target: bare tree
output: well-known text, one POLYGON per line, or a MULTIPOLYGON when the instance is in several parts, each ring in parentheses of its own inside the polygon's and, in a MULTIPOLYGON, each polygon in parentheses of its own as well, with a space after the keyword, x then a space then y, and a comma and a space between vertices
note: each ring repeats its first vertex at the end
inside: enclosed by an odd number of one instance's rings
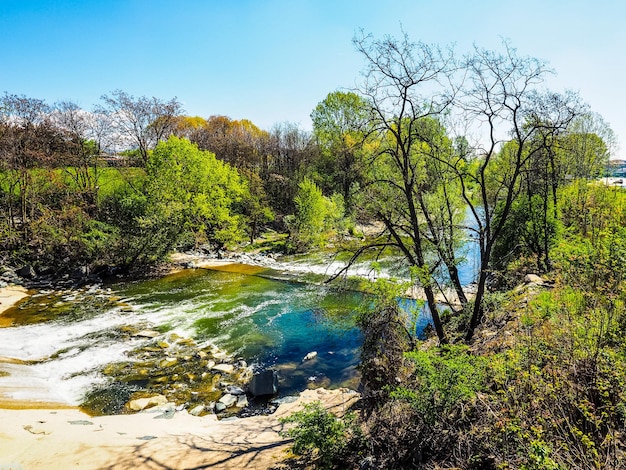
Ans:
POLYGON ((472 122, 479 136, 472 153, 459 156, 454 165, 462 190, 462 195, 474 218, 481 259, 475 301, 466 336, 467 342, 471 339, 482 318, 487 279, 490 272, 494 245, 500 236, 514 201, 520 191, 519 182, 528 161, 554 143, 553 136, 564 132, 578 112, 580 104, 574 94, 562 95, 551 93, 540 93, 537 88, 550 71, 544 62, 534 58, 518 56, 514 48, 505 42, 503 53, 476 48, 471 56, 467 57, 463 67, 467 74, 467 85, 455 103, 455 110, 459 111, 466 122, 472 122), (508 145, 507 150, 502 152, 504 143, 508 145))
POLYGON ((62 152, 64 143, 57 129, 50 120, 50 107, 42 100, 19 95, 5 93, 0 100, 0 165, 5 172, 8 188, 8 218, 12 227, 16 228, 18 220, 21 225, 23 238, 27 238, 29 220, 33 220, 36 207, 34 190, 32 192, 33 176, 31 170, 36 167, 49 167, 55 165, 56 159, 62 152), (14 194, 18 195, 19 202, 17 212, 13 207, 14 194))
MULTIPOLYGON (((370 176, 365 193, 371 195, 369 204, 376 217, 385 223, 387 242, 375 244, 377 248, 394 247, 402 253, 424 292, 439 341, 443 344, 447 339, 437 308, 435 300, 437 262, 427 255, 434 242, 436 249, 443 246, 440 242, 444 233, 434 228, 435 217, 430 213, 431 205, 427 204, 423 194, 432 190, 433 181, 425 177, 425 159, 442 144, 437 118, 452 105, 454 93, 449 79, 454 68, 453 53, 422 43, 412 43, 405 34, 400 41, 390 37, 378 41, 362 34, 352 41, 366 60, 360 92, 371 105, 372 121, 369 125, 380 143, 372 155, 370 163, 370 176)), ((453 253, 445 252, 453 257, 448 260, 453 268, 450 273, 460 292, 459 299, 466 300, 460 285, 453 253)))
POLYGON ((176 119, 183 112, 181 103, 174 98, 168 101, 164 101, 155 97, 135 97, 121 90, 115 90, 109 95, 102 95, 103 105, 96 108, 96 112, 104 114, 109 116, 119 136, 122 145, 131 145, 139 150, 143 165, 147 162, 149 150, 153 149, 158 142, 165 139, 174 132, 176 125, 176 119))

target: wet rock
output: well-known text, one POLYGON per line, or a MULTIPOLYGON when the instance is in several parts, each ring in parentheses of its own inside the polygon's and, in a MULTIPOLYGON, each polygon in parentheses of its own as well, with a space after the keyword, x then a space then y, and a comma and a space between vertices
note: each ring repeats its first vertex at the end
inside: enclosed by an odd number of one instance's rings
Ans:
POLYGON ((316 358, 318 353, 316 351, 312 351, 305 355, 302 361, 303 362, 309 361, 315 358, 315 356, 316 358))
POLYGON ((240 396, 238 395, 245 395, 245 391, 241 388, 237 386, 233 386, 231 385, 226 387, 226 391, 228 394, 240 396))
POLYGON ((82 266, 77 268, 73 271, 72 272, 70 276, 73 279, 82 279, 88 277, 90 274, 90 270, 88 266, 82 266))
POLYGON ((240 395, 237 397, 237 401, 235 406, 238 408, 244 408, 249 405, 246 395, 240 395))
POLYGON ((223 411, 227 409, 226 405, 220 402, 217 402, 215 405, 215 411, 218 413, 223 411))
POLYGON ((216 364, 210 369, 227 374, 231 374, 234 372, 235 368, 232 364, 228 364, 223 363, 219 364, 216 364))
POLYGON ((128 402, 127 406, 130 410, 135 411, 139 411, 155 406, 161 406, 169 403, 166 397, 162 395, 155 395, 155 396, 144 398, 135 399, 128 402))
POLYGON ((278 376, 275 370, 265 370, 265 371, 258 373, 253 376, 248 388, 250 393, 255 396, 268 395, 275 395, 278 391, 278 376))
POLYGON ((219 352, 213 352, 213 357, 218 360, 223 360, 221 361, 228 359, 229 356, 226 353, 217 351, 219 352))
POLYGON ((36 277, 36 273, 34 269, 31 265, 25 265, 16 271, 17 275, 23 278, 31 279, 35 277, 36 277))
POLYGON ((279 406, 282 404, 289 403, 293 403, 297 401, 299 397, 297 396, 288 396, 284 397, 271 400, 270 402, 272 405, 279 406))
POLYGON ((133 336, 138 337, 150 338, 154 338, 160 335, 161 334, 157 331, 151 330, 143 330, 134 334, 133 336))
POLYGON ((227 394, 226 394, 219 399, 218 403, 222 403, 224 405, 228 408, 232 406, 236 403, 237 403, 238 399, 235 395, 227 394))
POLYGON ((178 363, 178 358, 167 357, 165 358, 159 362, 159 367, 162 368, 172 367, 178 363))

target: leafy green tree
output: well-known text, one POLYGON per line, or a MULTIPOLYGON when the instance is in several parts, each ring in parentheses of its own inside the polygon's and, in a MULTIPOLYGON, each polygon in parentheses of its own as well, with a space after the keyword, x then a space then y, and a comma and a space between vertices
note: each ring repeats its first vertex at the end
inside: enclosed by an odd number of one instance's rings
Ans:
MULTIPOLYGON (((241 240, 243 232, 241 215, 234 212, 235 205, 239 203, 246 190, 246 184, 235 168, 216 159, 213 153, 202 150, 187 140, 172 136, 168 141, 159 143, 149 158, 146 168, 146 193, 148 217, 153 218, 161 223, 176 227, 176 236, 180 236, 185 230, 193 232, 197 241, 208 241, 221 246, 241 240)), ((177 242, 176 237, 171 240, 172 246, 177 242)))
POLYGON ((257 173, 246 168, 238 170, 245 179, 247 184, 241 201, 242 211, 246 220, 246 230, 251 243, 258 237, 263 226, 268 223, 274 220, 274 213, 269 205, 269 201, 264 189, 262 180, 257 173))
POLYGON ((312 247, 320 246, 325 242, 327 232, 343 218, 344 210, 342 198, 337 195, 331 198, 325 197, 319 187, 311 179, 305 178, 298 186, 298 192, 294 199, 296 210, 295 214, 286 219, 290 232, 289 243, 294 251, 303 251, 312 247))
POLYGON ((351 194, 355 187, 363 183, 363 172, 364 166, 362 149, 367 133, 367 127, 370 117, 369 107, 364 98, 355 93, 336 91, 328 94, 326 98, 316 106, 311 115, 315 137, 320 147, 321 157, 316 164, 318 178, 321 182, 323 190, 328 193, 335 192, 341 193, 348 209, 352 207, 351 194))

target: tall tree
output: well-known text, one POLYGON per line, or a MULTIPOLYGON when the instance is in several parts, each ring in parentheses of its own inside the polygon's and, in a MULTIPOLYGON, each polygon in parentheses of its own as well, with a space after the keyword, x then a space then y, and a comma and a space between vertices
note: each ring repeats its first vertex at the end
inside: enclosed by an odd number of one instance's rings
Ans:
POLYGON ((463 197, 469 208, 474 219, 480 251, 480 266, 475 300, 465 340, 470 340, 482 319, 484 298, 488 276, 492 267, 494 245, 501 236, 520 188, 520 179, 528 162, 539 153, 548 150, 554 143, 554 136, 565 132, 579 110, 578 97, 573 94, 539 93, 537 87, 550 71, 544 62, 534 58, 518 56, 514 48, 505 42, 503 53, 476 48, 473 53, 465 59, 463 66, 467 79, 462 93, 456 101, 456 108, 464 121, 473 123, 475 132, 478 137, 472 153, 459 156, 453 166, 458 175, 463 197), (499 152, 505 142, 510 143, 507 151, 499 152))
POLYGON ((32 169, 36 167, 50 167, 55 165, 57 158, 63 150, 64 142, 57 128, 52 124, 49 114, 50 108, 43 100, 5 93, 0 102, 0 166, 7 180, 8 222, 14 228, 20 224, 23 240, 28 239, 30 222, 35 220, 38 196, 34 183, 32 169), (15 195, 17 195, 17 208, 13 207, 15 195))
POLYGON ((100 150, 98 142, 91 139, 94 120, 92 114, 82 110, 76 103, 69 101, 63 101, 55 104, 55 109, 52 116, 55 124, 60 128, 65 138, 66 146, 61 167, 71 178, 84 202, 93 209, 96 205, 98 187, 98 158, 100 150))
POLYGON ((342 195, 347 207, 351 208, 351 193, 358 185, 363 183, 363 154, 362 150, 368 131, 367 125, 370 121, 370 113, 368 103, 356 93, 336 91, 328 94, 326 98, 318 104, 311 114, 313 125, 314 134, 320 148, 321 157, 317 165, 319 169, 318 173, 324 189, 327 193, 338 192, 342 195))
POLYGON ((371 105, 372 127, 377 132, 380 144, 373 152, 370 162, 371 179, 368 183, 370 190, 372 206, 376 216, 386 225, 387 241, 383 246, 393 246, 402 253, 423 289, 439 341, 445 343, 447 339, 435 302, 436 279, 434 275, 437 267, 428 255, 429 241, 425 234, 423 212, 429 210, 422 197, 430 184, 424 170, 424 157, 438 145, 431 139, 439 136, 431 132, 428 125, 448 109, 452 102, 452 94, 446 85, 453 66, 453 59, 451 53, 423 43, 412 43, 406 34, 399 40, 389 37, 382 40, 375 40, 370 36, 361 35, 353 40, 357 49, 364 57, 366 63, 360 92, 371 105))
POLYGON ((148 162, 148 152, 154 148, 158 142, 165 139, 175 132, 176 117, 182 114, 182 104, 175 98, 165 101, 155 97, 135 97, 121 90, 115 90, 109 95, 104 94, 101 98, 103 104, 95 111, 110 116, 119 137, 118 144, 122 147, 133 147, 138 150, 143 164, 148 162))

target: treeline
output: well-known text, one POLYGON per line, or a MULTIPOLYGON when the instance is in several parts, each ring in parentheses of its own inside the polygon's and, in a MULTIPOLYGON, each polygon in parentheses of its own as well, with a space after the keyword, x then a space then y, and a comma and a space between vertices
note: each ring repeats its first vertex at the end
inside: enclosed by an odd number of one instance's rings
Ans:
POLYGON ((206 244, 218 249, 256 238, 270 224, 285 232, 287 221, 293 234, 286 249, 307 249, 317 242, 324 229, 314 220, 308 230, 304 206, 300 209, 301 217, 293 217, 303 202, 330 204, 334 218, 342 218, 343 206, 340 200, 335 206, 305 180, 319 160, 320 149, 312 135, 291 123, 278 124, 270 131, 261 130, 248 120, 236 121, 224 116, 204 118, 185 116, 181 105, 175 98, 167 101, 156 98, 135 97, 119 90, 102 97, 102 103, 90 112, 82 109, 70 101, 50 105, 39 99, 5 93, 0 99, 0 241, 5 262, 33 264, 39 268, 53 267, 69 270, 78 265, 88 265, 97 270, 113 266, 123 269, 156 261, 176 247, 186 248, 206 244), (299 199, 296 195, 302 183, 304 189, 299 199), (164 212, 163 201, 168 201, 169 207, 164 212))

